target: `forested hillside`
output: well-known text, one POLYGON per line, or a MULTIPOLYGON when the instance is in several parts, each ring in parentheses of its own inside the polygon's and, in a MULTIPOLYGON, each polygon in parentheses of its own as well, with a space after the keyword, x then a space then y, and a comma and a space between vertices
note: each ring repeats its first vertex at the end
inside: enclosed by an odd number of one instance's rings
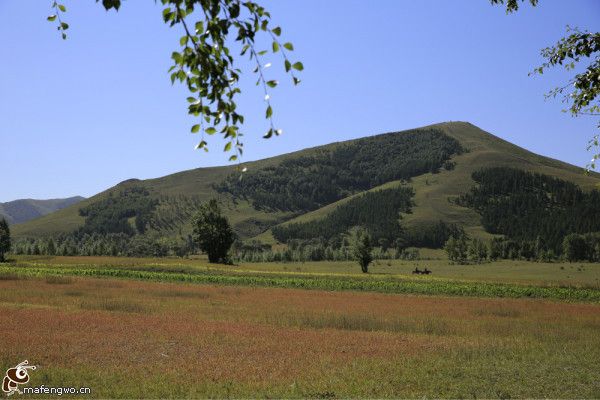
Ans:
POLYGON ((511 168, 496 167, 483 169, 473 173, 472 178, 478 185, 459 198, 460 203, 474 209, 481 214, 481 223, 488 232, 505 235, 509 238, 518 241, 528 241, 540 238, 546 247, 553 250, 556 254, 560 254, 564 237, 571 233, 579 233, 600 232, 600 192, 596 190, 585 192, 579 187, 571 182, 541 174, 527 172, 511 168))
POLYGON ((369 231, 376 243, 384 240, 390 243, 399 238, 402 233, 400 222, 401 214, 409 212, 412 202, 413 190, 408 187, 400 187, 400 188, 372 191, 354 198, 339 207, 323 219, 302 223, 289 224, 273 228, 273 235, 281 242, 286 243, 292 239, 303 239, 322 238, 328 240, 337 235, 344 235, 352 226, 363 226, 369 231))

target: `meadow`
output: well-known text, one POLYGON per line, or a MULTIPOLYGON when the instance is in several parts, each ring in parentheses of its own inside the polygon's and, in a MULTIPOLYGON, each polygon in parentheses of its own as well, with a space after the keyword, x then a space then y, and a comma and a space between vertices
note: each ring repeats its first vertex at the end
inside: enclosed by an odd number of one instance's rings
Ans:
POLYGON ((365 277, 351 263, 247 264, 235 266, 208 266, 204 260, 136 259, 97 257, 21 257, 0 269, 0 362, 6 368, 26 359, 39 368, 31 373, 31 385, 91 387, 91 397, 151 398, 222 397, 285 397, 302 398, 375 397, 539 397, 600 398, 600 295, 595 282, 600 270, 599 264, 548 264, 504 262, 470 266, 453 266, 438 260, 412 262, 381 262, 365 277), (409 273, 415 266, 432 268, 433 276, 415 277, 409 273))

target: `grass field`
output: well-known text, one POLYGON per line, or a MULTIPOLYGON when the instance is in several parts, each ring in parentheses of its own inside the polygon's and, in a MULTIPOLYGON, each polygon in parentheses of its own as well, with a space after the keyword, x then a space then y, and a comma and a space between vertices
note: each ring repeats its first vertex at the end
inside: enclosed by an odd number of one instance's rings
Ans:
POLYGON ((346 263, 252 264, 237 266, 208 266, 203 260, 133 259, 96 257, 23 257, 0 269, 1 367, 7 368, 25 359, 39 367, 31 375, 31 385, 91 387, 91 397, 301 397, 324 398, 349 397, 507 397, 598 398, 600 394, 600 291, 589 282, 597 278, 600 265, 574 264, 573 280, 564 282, 570 264, 500 263, 476 266, 443 266, 441 260, 418 262, 434 270, 434 276, 417 278, 406 274, 416 263, 379 263, 367 277, 356 273, 357 268, 346 263), (522 288, 538 293, 551 293, 550 299, 497 298, 521 293, 522 288), (487 292, 456 291, 447 296, 442 288, 483 287, 487 292), (403 286, 426 288, 431 295, 407 293, 403 286), (383 286, 400 292, 378 293, 383 286), (483 268, 491 272, 482 283, 483 268), (535 275, 536 267, 541 271, 539 280, 535 275), (565 299, 554 296, 566 292, 565 299))

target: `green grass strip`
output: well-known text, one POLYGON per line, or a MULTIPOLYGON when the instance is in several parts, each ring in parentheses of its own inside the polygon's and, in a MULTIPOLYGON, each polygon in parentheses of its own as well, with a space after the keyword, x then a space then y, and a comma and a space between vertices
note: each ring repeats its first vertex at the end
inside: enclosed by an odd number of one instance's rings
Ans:
POLYGON ((153 272, 141 270, 84 268, 3 266, 0 269, 0 274, 15 275, 30 277, 44 277, 49 275, 118 278, 164 282, 176 282, 200 284, 235 285, 259 287, 269 287, 337 291, 355 291, 400 294, 412 294, 503 298, 536 298, 566 301, 600 302, 600 290, 583 288, 528 286, 502 283, 486 283, 444 280, 414 280, 394 278, 385 279, 371 278, 317 276, 237 275, 206 273, 153 272))

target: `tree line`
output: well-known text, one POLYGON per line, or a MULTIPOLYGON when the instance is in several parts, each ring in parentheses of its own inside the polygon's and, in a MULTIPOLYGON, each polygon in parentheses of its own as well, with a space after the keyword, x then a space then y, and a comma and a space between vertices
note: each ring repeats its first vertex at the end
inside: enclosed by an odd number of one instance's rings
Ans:
POLYGON ((579 261, 600 262, 600 231, 583 234, 572 233, 564 237, 561 246, 561 253, 557 253, 552 249, 548 249, 543 238, 539 236, 532 240, 520 241, 497 237, 487 241, 476 238, 471 238, 466 234, 450 237, 443 247, 450 261, 460 264, 472 262, 477 263, 502 259, 519 260, 542 262, 565 261, 574 262, 579 261))
MULTIPOLYGON (((352 261, 356 260, 354 249, 356 247, 351 238, 350 232, 338 242, 332 242, 316 239, 305 241, 291 240, 287 247, 275 249, 271 246, 255 241, 249 243, 235 242, 232 248, 231 255, 233 262, 280 262, 285 263, 290 262, 331 261, 352 261)), ((415 248, 384 248, 375 245, 369 236, 370 253, 373 260, 389 260, 394 259, 415 260, 420 258, 420 251, 415 248)))

